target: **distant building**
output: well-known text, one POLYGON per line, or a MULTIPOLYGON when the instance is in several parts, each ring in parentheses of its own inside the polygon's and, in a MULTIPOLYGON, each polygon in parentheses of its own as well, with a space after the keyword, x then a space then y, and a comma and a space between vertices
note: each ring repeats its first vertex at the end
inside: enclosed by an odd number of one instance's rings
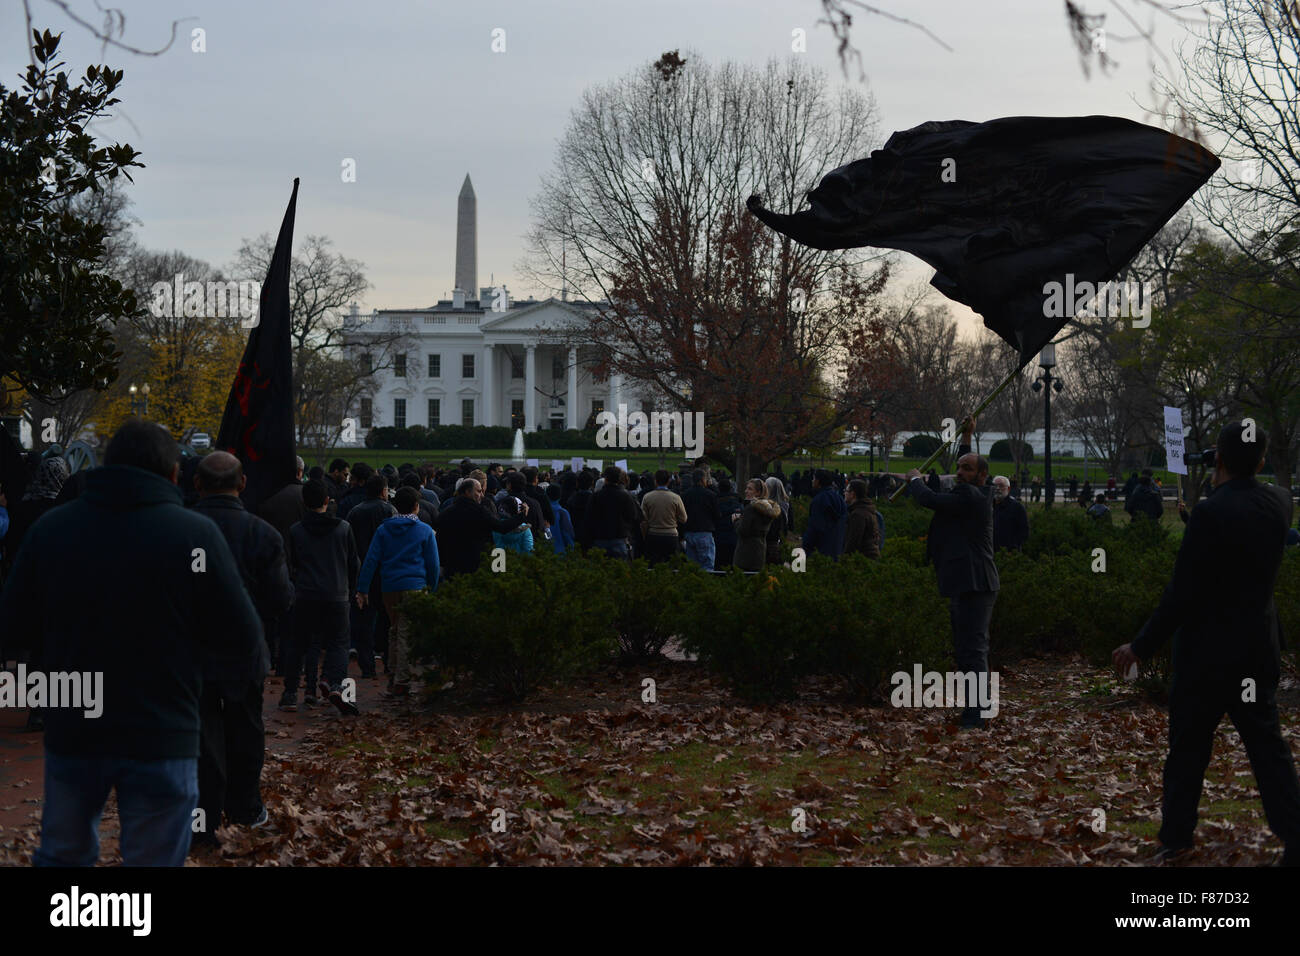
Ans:
MULTIPOLYGON (((366 338, 401 331, 413 346, 395 357, 394 368, 377 371, 378 388, 373 398, 352 411, 359 417, 358 441, 374 426, 483 425, 521 427, 528 433, 540 429, 584 428, 593 414, 626 403, 631 410, 644 407, 640 398, 626 393, 621 374, 598 382, 582 350, 559 343, 559 331, 579 323, 599 305, 595 303, 557 299, 513 301, 504 286, 479 288, 475 299, 471 289, 456 288, 451 297, 426 308, 378 310, 364 317, 355 310, 346 320, 345 340, 356 353, 366 353, 366 338)), ((458 197, 456 274, 458 283, 472 282, 476 274, 476 199, 468 175, 458 197)))

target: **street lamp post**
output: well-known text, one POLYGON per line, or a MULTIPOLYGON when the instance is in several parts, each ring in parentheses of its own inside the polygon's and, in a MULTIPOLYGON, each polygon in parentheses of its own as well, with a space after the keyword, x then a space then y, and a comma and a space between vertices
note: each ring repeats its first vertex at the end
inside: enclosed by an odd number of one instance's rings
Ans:
POLYGON ((143 417, 147 416, 148 397, 150 390, 150 386, 146 383, 141 387, 137 388, 136 384, 131 384, 128 389, 130 396, 130 401, 131 413, 136 416, 143 417))
POLYGON ((1041 350, 1039 363, 1044 372, 1033 382, 1032 387, 1035 392, 1043 391, 1045 399, 1044 420, 1044 494, 1045 508, 1050 508, 1053 502, 1055 488, 1052 484, 1051 459, 1051 394, 1054 388, 1058 393, 1063 389, 1059 379, 1053 379, 1052 369, 1056 364, 1053 344, 1049 343, 1041 350))

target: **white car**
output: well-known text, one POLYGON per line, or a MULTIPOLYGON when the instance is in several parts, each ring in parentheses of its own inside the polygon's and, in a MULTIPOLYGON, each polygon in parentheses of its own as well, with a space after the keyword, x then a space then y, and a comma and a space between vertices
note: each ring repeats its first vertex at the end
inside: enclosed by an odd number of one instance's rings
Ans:
POLYGON ((211 440, 209 434, 200 432, 195 434, 191 437, 190 444, 196 449, 211 449, 211 440))

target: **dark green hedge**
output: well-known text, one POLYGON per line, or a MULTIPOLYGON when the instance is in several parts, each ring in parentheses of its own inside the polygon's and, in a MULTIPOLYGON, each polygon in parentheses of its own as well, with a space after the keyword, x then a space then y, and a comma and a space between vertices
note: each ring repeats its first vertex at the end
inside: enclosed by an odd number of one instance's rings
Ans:
MULTIPOLYGON (((442 425, 428 428, 419 424, 403 428, 384 426, 373 428, 366 435, 366 447, 378 449, 436 450, 441 449, 494 449, 511 448, 515 430, 502 426, 476 426, 442 425)), ((540 449, 597 449, 594 430, 542 430, 526 434, 526 445, 529 451, 540 449)))
MULTIPOLYGON (((1015 461, 1011 439, 1001 439, 993 443, 988 454, 989 459, 995 461, 1015 461)), ((1033 448, 1026 442, 1020 440, 1019 445, 1021 451, 1020 462, 1025 463, 1033 460, 1033 448)))
MULTIPOLYGON (((598 557, 510 554, 506 572, 494 573, 486 566, 413 601, 414 655, 507 699, 518 699, 543 682, 564 679, 620 656, 624 662, 656 656, 672 636, 747 701, 771 701, 794 696, 801 678, 827 674, 844 680, 849 691, 864 699, 884 697, 891 673, 920 663, 926 671, 951 669, 951 638, 947 600, 938 595, 933 571, 925 562, 923 532, 930 513, 908 504, 884 506, 892 525, 882 562, 851 555, 836 563, 812 554, 803 573, 777 567, 756 575, 703 573, 681 559, 654 569, 598 557)), ((1157 604, 1172 571, 1177 545, 1160 527, 1097 525, 1078 510, 1063 508, 1031 516, 1031 536, 1025 551, 997 553, 1001 587, 991 623, 991 657, 994 668, 1026 655, 1047 652, 1083 653, 1094 665, 1108 666, 1113 648, 1133 638, 1157 604), (1105 549, 1105 572, 1093 571, 1096 547, 1105 549)), ((1289 550, 1278 578, 1276 597, 1292 652, 1300 642, 1300 549, 1289 550)), ((1152 689, 1167 681, 1168 648, 1143 674, 1152 689)))

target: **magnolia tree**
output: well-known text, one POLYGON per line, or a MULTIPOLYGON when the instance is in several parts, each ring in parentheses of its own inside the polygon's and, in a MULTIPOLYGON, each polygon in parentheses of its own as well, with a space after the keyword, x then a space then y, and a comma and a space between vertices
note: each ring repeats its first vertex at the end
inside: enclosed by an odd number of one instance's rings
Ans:
POLYGON ((767 207, 793 213, 825 172, 869 153, 876 139, 876 112, 871 98, 854 90, 830 88, 825 76, 795 60, 758 67, 727 64, 716 67, 674 51, 628 76, 585 92, 559 145, 556 163, 533 203, 535 217, 525 269, 538 284, 571 291, 602 304, 581 327, 555 334, 595 355, 598 375, 621 374, 666 409, 705 413, 705 451, 743 476, 798 448, 828 445, 846 425, 865 422, 890 389, 895 372, 879 311, 888 272, 886 259, 855 250, 828 252, 804 247, 768 230, 745 211, 746 197, 762 193, 767 207))

